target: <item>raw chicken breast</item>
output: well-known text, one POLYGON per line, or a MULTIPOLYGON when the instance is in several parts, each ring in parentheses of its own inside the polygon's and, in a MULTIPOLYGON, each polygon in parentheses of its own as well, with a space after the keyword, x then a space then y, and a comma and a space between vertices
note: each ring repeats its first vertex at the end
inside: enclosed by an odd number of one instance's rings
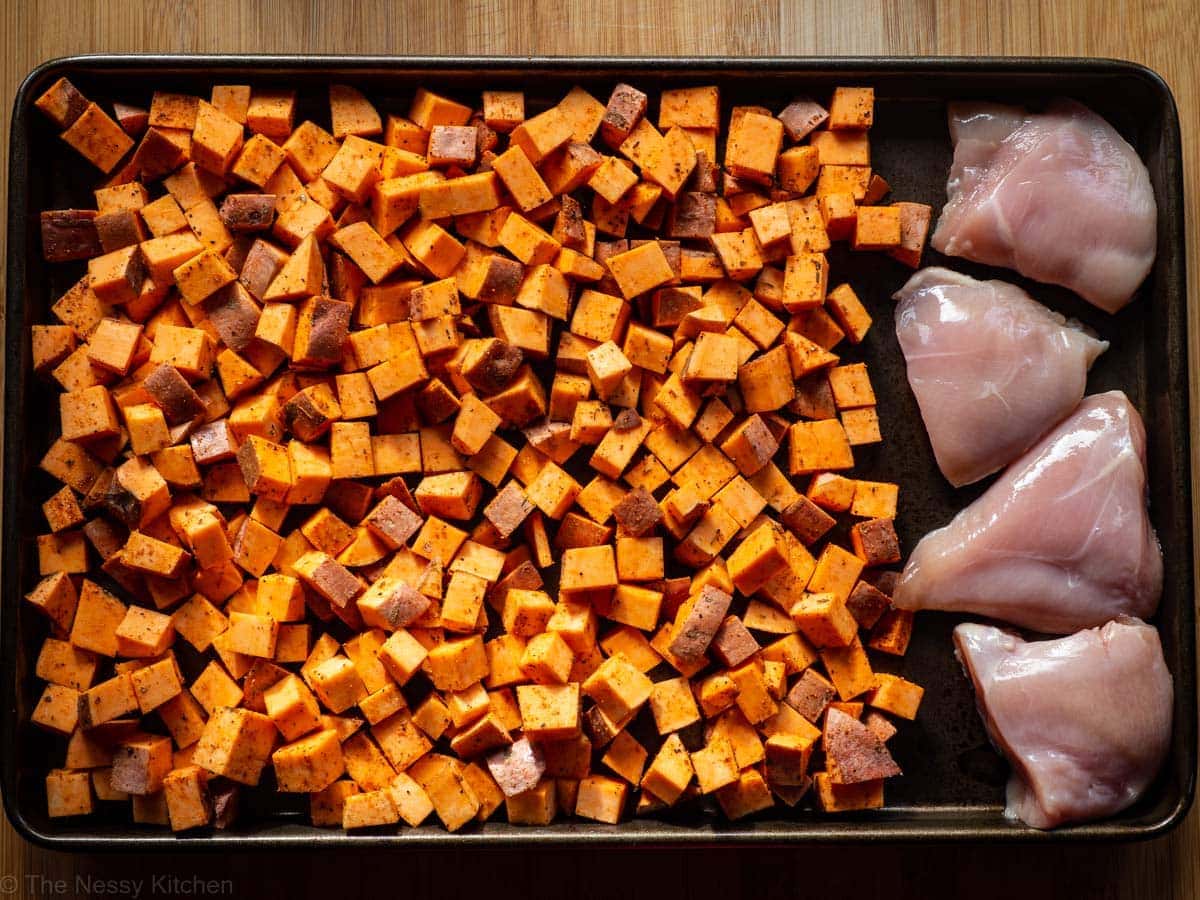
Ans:
POLYGON ((1132 147, 1103 119, 1079 103, 1059 99, 1044 114, 1032 114, 1014 107, 975 103, 951 104, 950 128, 956 151, 947 186, 948 199, 930 243, 946 254, 1013 269, 1035 280, 1066 286, 1105 311, 1116 312, 1128 303, 1150 270, 1156 252, 1156 206, 1148 172, 1132 147))
POLYGON ((1062 638, 1031 643, 992 626, 962 623, 953 632, 958 654, 974 683, 977 702, 991 738, 1009 760, 1013 770, 1008 784, 1006 814, 1039 829, 1109 816, 1133 804, 1152 781, 1165 758, 1171 733, 1173 688, 1156 629, 1136 619, 1124 618, 1062 638))
POLYGON ((907 377, 918 402, 941 471, 955 487, 975 482, 1009 463, 1076 407, 1084 393, 1088 369, 1109 344, 1092 337, 1035 301, 1020 288, 1001 281, 979 281, 943 268, 928 268, 915 273, 897 294, 896 332, 907 363, 907 377))
POLYGON ((1145 431, 1139 415, 1122 392, 1111 392, 1084 398, 1075 412, 1008 468, 987 491, 944 527, 925 536, 916 546, 897 584, 893 602, 900 608, 972 612, 1043 632, 1064 634, 1099 625, 1121 614, 1148 617, 1155 613, 1162 588, 1162 555, 1146 509, 1145 431))

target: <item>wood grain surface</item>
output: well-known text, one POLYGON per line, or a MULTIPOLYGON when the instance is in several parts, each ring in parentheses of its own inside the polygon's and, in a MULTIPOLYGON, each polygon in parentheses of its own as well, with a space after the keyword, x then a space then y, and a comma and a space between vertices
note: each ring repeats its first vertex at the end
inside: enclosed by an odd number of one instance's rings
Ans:
MULTIPOLYGON (((564 0, 447 0, 417 4, 393 0, 0 0, 0 77, 8 106, 22 77, 35 65, 52 57, 89 52, 260 52, 418 54, 830 55, 834 54, 1065 55, 1116 57, 1142 62, 1163 74, 1175 93, 1183 125, 1188 222, 1188 267, 1197 278, 1200 152, 1197 137, 1200 7, 1196 0, 1152 0, 1124 3, 1091 0, 816 0, 767 2, 564 0)), ((119 893, 125 896, 348 897, 379 894, 416 898, 559 895, 578 900, 621 892, 654 897, 772 897, 798 895, 902 898, 1136 898, 1140 900, 1189 900, 1200 896, 1200 829, 1195 808, 1183 826, 1166 839, 1138 845, 1081 847, 903 846, 690 853, 674 851, 542 851, 503 853, 350 854, 161 856, 111 855, 74 857, 33 848, 0 824, 0 896, 65 897, 119 893)), ((8 150, 8 113, 0 125, 0 146, 8 150)), ((1197 360, 1197 330, 1192 329, 1190 355, 1197 360)), ((1200 395, 1194 361, 1191 394, 1200 395)), ((1191 318, 1196 316, 1195 291, 1189 297, 1191 318)))

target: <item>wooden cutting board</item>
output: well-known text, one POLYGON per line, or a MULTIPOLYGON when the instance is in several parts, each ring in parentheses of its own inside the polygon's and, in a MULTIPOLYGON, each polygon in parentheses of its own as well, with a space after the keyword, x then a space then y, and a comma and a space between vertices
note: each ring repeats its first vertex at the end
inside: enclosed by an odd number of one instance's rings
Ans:
MULTIPOLYGON (((1141 62, 1161 72, 1175 92, 1183 126, 1188 213, 1188 261, 1194 284, 1200 278, 1198 110, 1200 7, 1194 0, 1152 0, 1119 4, 1097 0, 853 0, 789 2, 690 0, 511 2, 471 0, 406 4, 400 0, 5 0, 0 3, 0 69, 5 107, 0 146, 7 157, 9 108, 19 80, 36 64, 52 57, 89 52, 131 52, 710 55, 1068 55, 1118 57, 1141 62)), ((769 897, 801 894, 871 898, 1133 898, 1137 900, 1190 900, 1200 895, 1200 830, 1195 809, 1184 825, 1166 840, 1126 847, 872 847, 691 853, 650 851, 619 857, 611 851, 476 854, 429 853, 400 860, 396 854, 221 856, 67 856, 34 849, 0 824, 0 897, 71 897, 113 892, 119 879, 134 879, 142 897, 183 894, 245 897, 336 898, 383 892, 418 899, 553 894, 583 899, 619 891, 650 897, 769 897)), ((1199 395, 1197 328, 1190 343, 1192 396, 1199 395)))

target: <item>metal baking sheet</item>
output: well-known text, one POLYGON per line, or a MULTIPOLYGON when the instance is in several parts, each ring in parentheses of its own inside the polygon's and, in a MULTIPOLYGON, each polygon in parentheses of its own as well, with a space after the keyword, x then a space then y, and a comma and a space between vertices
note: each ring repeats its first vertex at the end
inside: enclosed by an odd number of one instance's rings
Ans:
MULTIPOLYGON (((1092 59, 818 58, 733 59, 248 57, 241 56, 79 56, 46 63, 26 77, 13 109, 9 175, 3 595, 0 605, 4 805, 11 822, 28 839, 61 850, 564 845, 709 845, 906 840, 1092 841, 1146 838, 1164 833, 1182 820, 1192 801, 1196 763, 1196 701, 1182 176, 1179 123, 1171 91, 1155 73, 1131 63, 1092 59), (1107 117, 1147 162, 1158 202, 1159 256, 1137 300, 1111 317, 1061 289, 1029 283, 1013 274, 927 253, 926 264, 946 264, 969 275, 1013 280, 1052 307, 1086 322, 1113 344, 1090 373, 1089 393, 1119 388, 1128 394, 1146 420, 1152 515, 1165 555, 1165 593, 1156 619, 1176 689, 1174 737, 1162 775, 1135 806, 1108 820, 1042 833, 1002 818, 1005 764, 989 746, 969 686, 952 654, 950 632, 961 617, 922 612, 905 659, 874 661, 925 686, 925 699, 916 723, 904 724, 891 744, 905 775, 887 783, 885 810, 830 816, 805 808, 777 808, 740 823, 728 823, 701 806, 608 826, 568 821, 531 829, 495 820, 448 835, 437 824, 349 835, 308 825, 305 796, 277 795, 270 785, 244 791, 242 816, 233 830, 173 835, 164 828, 133 825, 126 804, 100 804, 101 813, 84 819, 50 820, 45 811, 44 774, 62 755, 62 742, 28 723, 40 690, 32 670, 45 624, 20 598, 37 580, 35 536, 43 528, 39 506, 55 486, 36 466, 58 429, 54 389, 31 375, 29 325, 49 320, 49 305, 83 272, 83 264, 49 265, 41 261, 38 214, 41 209, 90 205, 98 178, 33 107, 35 97, 65 74, 90 98, 110 107, 114 99, 147 105, 154 88, 207 94, 214 82, 288 86, 300 89, 299 118, 328 119, 324 88, 332 81, 357 85, 385 112, 403 112, 418 84, 476 103, 481 88, 524 89, 530 114, 546 108, 578 82, 603 99, 617 81, 628 80, 654 96, 661 87, 718 83, 724 110, 739 102, 780 109, 797 94, 826 95, 837 84, 871 84, 877 92, 876 122, 871 134, 873 165, 891 183, 894 198, 941 206, 952 153, 946 122, 946 101, 971 97, 1037 105, 1056 95, 1072 96, 1107 117)), ((849 281, 877 320, 865 343, 846 357, 870 362, 885 443, 856 450, 856 474, 901 484, 898 530, 906 550, 980 493, 981 487, 953 490, 937 471, 894 336, 891 294, 911 272, 881 254, 851 254, 837 246, 831 259, 835 278, 849 281)))

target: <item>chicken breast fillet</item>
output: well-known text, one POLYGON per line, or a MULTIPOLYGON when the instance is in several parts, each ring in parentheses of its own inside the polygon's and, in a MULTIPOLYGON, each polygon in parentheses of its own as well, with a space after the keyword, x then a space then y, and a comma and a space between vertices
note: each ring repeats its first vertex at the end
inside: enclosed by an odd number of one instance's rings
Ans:
POLYGON ((1074 101, 1058 100, 1045 113, 1035 114, 1014 107, 975 103, 951 104, 950 131, 956 149, 947 187, 948 200, 930 242, 934 248, 946 254, 1013 269, 1035 280, 1065 286, 1105 311, 1116 312, 1128 303, 1150 270, 1156 251, 1156 204, 1148 172, 1132 147, 1101 117, 1074 101))
POLYGON ((896 331, 907 365, 907 377, 917 400, 941 472, 957 487, 979 480, 1008 464, 1074 409, 1083 396, 1089 367, 1108 346, 1037 302, 1018 287, 1001 281, 979 281, 944 268, 921 269, 897 292, 896 331))
POLYGON ((1161 550, 1147 513, 1145 462, 1145 433, 1141 418, 1123 393, 1116 391, 1084 398, 1075 412, 1008 468, 987 491, 942 528, 926 535, 916 546, 898 581, 893 600, 898 608, 972 612, 1042 632, 1064 634, 1099 625, 1122 614, 1146 618, 1154 614, 1161 594, 1163 576, 1161 550))
POLYGON ((974 683, 977 702, 991 739, 1012 765, 1007 791, 1006 814, 1039 829, 1110 816, 1134 803, 1153 780, 1165 758, 1171 734, 1173 687, 1156 629, 1136 619, 1124 618, 1062 638, 1031 643, 998 628, 980 624, 961 624, 953 632, 958 656, 974 683))

